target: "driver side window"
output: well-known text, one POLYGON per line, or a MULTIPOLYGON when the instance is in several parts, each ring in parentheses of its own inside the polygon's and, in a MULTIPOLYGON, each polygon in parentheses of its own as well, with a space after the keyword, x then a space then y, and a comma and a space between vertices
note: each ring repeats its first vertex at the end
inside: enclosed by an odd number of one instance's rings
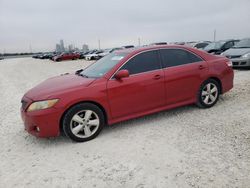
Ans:
POLYGON ((145 72, 147 72, 159 69, 161 68, 158 52, 155 50, 156 51, 152 51, 144 52, 142 53, 137 55, 131 59, 124 65, 122 67, 120 70, 124 70, 124 69, 128 70, 130 75, 137 74, 145 72))

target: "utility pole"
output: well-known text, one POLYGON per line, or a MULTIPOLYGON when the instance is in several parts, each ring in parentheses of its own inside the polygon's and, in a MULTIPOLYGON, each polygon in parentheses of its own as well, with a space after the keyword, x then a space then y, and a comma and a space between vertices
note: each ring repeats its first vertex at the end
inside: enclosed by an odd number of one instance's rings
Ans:
POLYGON ((138 46, 141 46, 141 40, 139 36, 138 41, 138 46))
POLYGON ((100 39, 98 39, 98 47, 100 51, 101 48, 100 39))
POLYGON ((214 31, 214 43, 216 40, 216 28, 214 31))

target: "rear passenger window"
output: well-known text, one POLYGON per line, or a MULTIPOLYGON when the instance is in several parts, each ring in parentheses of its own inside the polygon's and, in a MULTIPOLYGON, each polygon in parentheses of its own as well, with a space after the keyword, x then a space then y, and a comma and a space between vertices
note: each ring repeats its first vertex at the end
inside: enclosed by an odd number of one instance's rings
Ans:
POLYGON ((158 53, 157 51, 150 51, 148 52, 144 52, 138 55, 137 55, 127 62, 121 69, 126 69, 128 70, 130 74, 136 74, 151 71, 156 70, 161 68, 160 62, 159 58, 158 53))
POLYGON ((191 63, 203 61, 201 58, 185 50, 179 49, 161 49, 160 52, 163 64, 163 68, 176 66, 183 65, 191 63))

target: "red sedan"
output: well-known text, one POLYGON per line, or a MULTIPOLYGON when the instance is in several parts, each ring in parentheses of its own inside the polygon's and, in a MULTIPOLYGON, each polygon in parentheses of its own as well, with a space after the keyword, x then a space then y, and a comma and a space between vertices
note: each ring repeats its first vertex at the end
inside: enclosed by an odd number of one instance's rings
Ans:
POLYGON ((51 137, 58 136, 62 130, 70 139, 80 142, 91 140, 97 136, 105 125, 110 125, 122 121, 173 108, 194 103, 203 108, 209 108, 216 104, 220 94, 223 94, 233 88, 233 82, 234 74, 229 59, 221 56, 215 56, 199 50, 183 46, 165 46, 157 46, 119 51, 114 52, 98 61, 85 69, 77 71, 75 74, 71 74, 54 77, 47 80, 27 92, 22 99, 21 115, 27 131, 32 134, 39 137, 51 137))
POLYGON ((67 52, 63 53, 59 55, 53 57, 52 60, 55 61, 72 60, 74 60, 79 59, 80 55, 81 54, 73 53, 65 53, 67 52))

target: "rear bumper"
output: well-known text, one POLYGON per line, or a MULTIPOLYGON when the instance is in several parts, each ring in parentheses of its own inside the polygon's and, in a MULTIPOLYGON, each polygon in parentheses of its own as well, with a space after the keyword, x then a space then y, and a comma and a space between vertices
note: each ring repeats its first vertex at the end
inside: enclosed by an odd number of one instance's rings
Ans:
POLYGON ((54 108, 43 110, 31 112, 27 112, 21 108, 21 116, 24 123, 24 127, 27 132, 37 137, 55 137, 60 135, 60 119, 62 115, 63 114, 62 109, 56 109, 54 108))
POLYGON ((232 68, 228 68, 224 73, 224 75, 222 79, 221 78, 222 86, 222 94, 226 93, 227 92, 233 88, 234 82, 234 70, 232 68))

